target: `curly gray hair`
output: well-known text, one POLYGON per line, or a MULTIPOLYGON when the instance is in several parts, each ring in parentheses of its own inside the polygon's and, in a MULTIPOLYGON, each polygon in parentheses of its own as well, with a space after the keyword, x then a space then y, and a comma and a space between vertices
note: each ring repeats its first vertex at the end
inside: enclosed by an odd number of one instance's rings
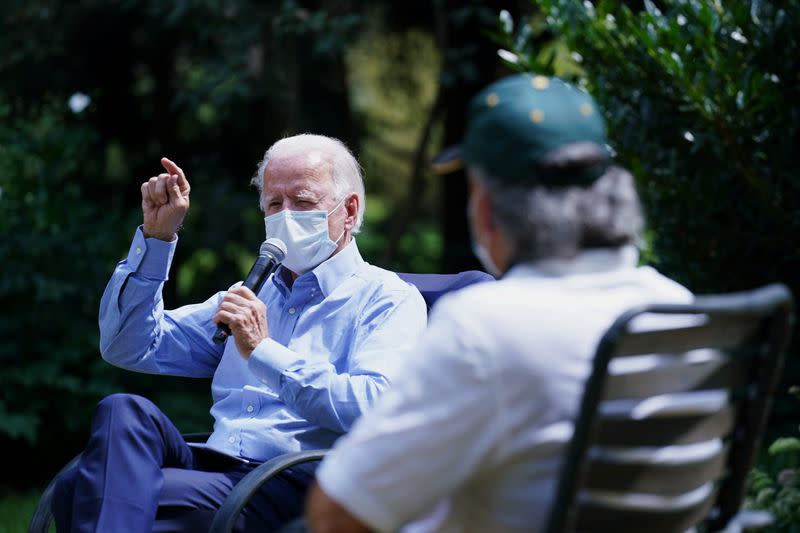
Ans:
POLYGON ((638 243, 644 222, 641 206, 632 175, 622 167, 612 166, 607 168, 599 178, 590 185, 557 187, 508 185, 499 180, 483 174, 478 169, 470 169, 470 175, 485 185, 490 192, 495 222, 512 242, 514 249, 513 260, 518 262, 550 258, 572 258, 583 249, 616 247, 638 243))

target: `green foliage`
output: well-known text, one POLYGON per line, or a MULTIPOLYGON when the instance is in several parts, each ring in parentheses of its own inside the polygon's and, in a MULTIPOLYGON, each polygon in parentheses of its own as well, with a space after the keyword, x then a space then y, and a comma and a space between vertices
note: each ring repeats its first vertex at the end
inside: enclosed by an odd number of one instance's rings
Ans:
MULTIPOLYGON (((709 292, 747 288, 779 279, 798 289, 796 270, 800 255, 796 242, 800 221, 796 207, 800 198, 800 186, 794 167, 800 117, 800 87, 796 78, 800 59, 800 8, 797 3, 740 0, 723 5, 709 0, 685 0, 660 3, 662 8, 647 0, 643 11, 635 12, 617 1, 543 0, 537 3, 546 15, 547 24, 558 32, 586 74, 577 81, 596 96, 606 114, 610 138, 618 160, 637 176, 653 232, 658 267, 698 291, 709 292)), ((526 41, 508 30, 504 43, 521 69, 552 68, 539 51, 525 48, 526 41)))
MULTIPOLYGON (((346 59, 351 71, 350 79, 353 108, 364 124, 365 136, 361 146, 360 162, 364 170, 368 190, 367 209, 373 211, 371 191, 382 193, 386 202, 401 198, 408 185, 408 176, 419 129, 435 97, 436 76, 441 62, 431 36, 418 30, 387 35, 378 27, 369 29, 347 50, 346 59)), ((368 217, 374 214, 383 215, 380 206, 377 213, 368 213, 368 217)))
MULTIPOLYGON (((64 103, 44 102, 38 110, 23 119, 13 115, 8 105, 0 107, 0 260, 6 266, 0 279, 0 302, 15 313, 0 323, 0 334, 5 340, 0 346, 0 357, 4 370, 0 375, 0 433, 33 444, 39 439, 51 408, 50 399, 56 397, 67 407, 80 408, 93 398, 110 390, 105 382, 92 380, 100 364, 98 359, 87 364, 84 354, 96 350, 97 336, 94 315, 102 285, 95 283, 106 264, 83 260, 113 249, 115 233, 92 230, 102 218, 115 227, 123 226, 124 218, 117 213, 105 213, 101 206, 88 201, 87 184, 80 181, 80 173, 86 169, 81 162, 88 159, 95 137, 82 121, 68 116, 64 103), (93 292, 87 292, 87 283, 93 284, 93 292)), ((66 419, 67 429, 74 430, 73 419, 66 419)))
MULTIPOLYGON (((0 533, 17 533, 26 531, 27 527, 40 495, 39 491, 32 491, 21 493, 0 493, 0 533)), ((55 531, 55 527, 51 525, 51 531, 55 531)))
MULTIPOLYGON (((800 437, 800 427, 797 427, 796 436, 779 438, 772 442, 756 468, 748 474, 746 505, 751 508, 767 510, 773 515, 775 521, 769 531, 800 531, 800 437)), ((793 386, 792 391, 797 399, 800 399, 800 388, 793 386)), ((797 401, 793 403, 797 408, 797 401)))
POLYGON ((436 223, 437 209, 438 177, 424 172, 425 190, 421 195, 410 192, 413 170, 414 154, 425 118, 434 104, 437 89, 436 75, 440 68, 441 58, 432 37, 419 29, 387 34, 382 26, 370 26, 348 50, 345 57, 350 69, 350 83, 353 109, 363 125, 365 135, 361 147, 359 160, 364 170, 367 193, 367 209, 362 233, 357 238, 360 250, 368 261, 393 270, 413 272, 437 272, 443 248, 436 223), (412 205, 414 222, 401 238, 395 255, 387 260, 385 253, 391 239, 392 229, 406 204, 412 205))
POLYGON ((796 438, 788 437, 778 439, 769 447, 768 451, 770 455, 777 455, 786 458, 791 462, 790 466, 794 467, 798 466, 798 459, 800 459, 800 440, 796 438))
POLYGON ((273 22, 276 38, 286 35, 294 36, 306 39, 311 45, 315 54, 322 56, 334 56, 345 51, 346 45, 353 41, 356 33, 361 27, 363 21, 361 15, 356 13, 347 13, 339 14, 322 9, 310 10, 302 7, 293 0, 284 0, 273 22))
MULTIPOLYGON (((638 12, 617 1, 541 0, 536 2, 545 19, 533 18, 526 32, 501 19, 497 31, 508 64, 520 70, 538 70, 570 77, 596 97, 607 119, 611 147, 620 163, 634 172, 648 217, 644 259, 696 292, 709 293, 748 289, 775 281, 787 284, 796 296, 800 294, 800 179, 795 171, 800 135, 800 3, 763 0, 671 0, 663 2, 644 0, 638 12), (547 48, 533 45, 545 27, 570 51, 552 60, 547 48)), ((784 370, 784 383, 795 383, 800 377, 800 332, 796 328, 784 370)), ((775 404, 774 428, 798 418, 782 396, 775 404)))

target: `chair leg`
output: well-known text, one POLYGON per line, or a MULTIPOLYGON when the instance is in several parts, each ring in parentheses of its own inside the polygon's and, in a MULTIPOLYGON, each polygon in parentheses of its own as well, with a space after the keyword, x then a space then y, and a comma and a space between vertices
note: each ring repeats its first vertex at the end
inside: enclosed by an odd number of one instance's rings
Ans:
POLYGON ((28 527, 28 533, 48 533, 53 518, 51 510, 54 489, 57 480, 62 474, 76 465, 80 459, 81 453, 66 464, 50 482, 43 492, 37 504, 28 527))

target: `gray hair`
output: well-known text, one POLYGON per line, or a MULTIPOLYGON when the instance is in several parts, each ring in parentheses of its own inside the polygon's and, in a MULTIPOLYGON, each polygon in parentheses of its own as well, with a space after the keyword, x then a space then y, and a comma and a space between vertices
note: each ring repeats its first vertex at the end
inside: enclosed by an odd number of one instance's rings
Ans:
POLYGON ((472 169, 472 175, 482 182, 490 191, 494 220, 514 245, 513 261, 528 261, 549 258, 570 259, 583 249, 616 247, 638 243, 644 222, 640 203, 632 175, 622 167, 610 166, 592 185, 559 187, 507 185, 472 169))
POLYGON ((359 200, 359 207, 352 233, 357 234, 360 230, 365 209, 365 193, 363 177, 361 167, 351 152, 344 143, 337 139, 320 135, 308 134, 302 134, 284 138, 274 143, 265 153, 263 159, 259 162, 257 171, 250 183, 258 188, 259 194, 259 201, 262 211, 266 208, 263 204, 263 178, 264 172, 271 158, 291 156, 314 151, 319 151, 331 165, 333 182, 337 201, 350 194, 356 193, 359 200))

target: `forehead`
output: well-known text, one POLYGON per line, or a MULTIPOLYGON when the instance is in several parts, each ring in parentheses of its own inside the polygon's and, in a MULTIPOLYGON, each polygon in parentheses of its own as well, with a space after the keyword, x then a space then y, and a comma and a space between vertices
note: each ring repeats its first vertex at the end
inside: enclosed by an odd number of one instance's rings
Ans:
POLYGON ((286 156, 278 156, 270 159, 264 170, 263 181, 263 192, 265 196, 277 194, 291 194, 299 192, 315 192, 319 194, 325 194, 333 190, 333 167, 329 160, 323 153, 316 151, 311 151, 304 153, 286 156))

